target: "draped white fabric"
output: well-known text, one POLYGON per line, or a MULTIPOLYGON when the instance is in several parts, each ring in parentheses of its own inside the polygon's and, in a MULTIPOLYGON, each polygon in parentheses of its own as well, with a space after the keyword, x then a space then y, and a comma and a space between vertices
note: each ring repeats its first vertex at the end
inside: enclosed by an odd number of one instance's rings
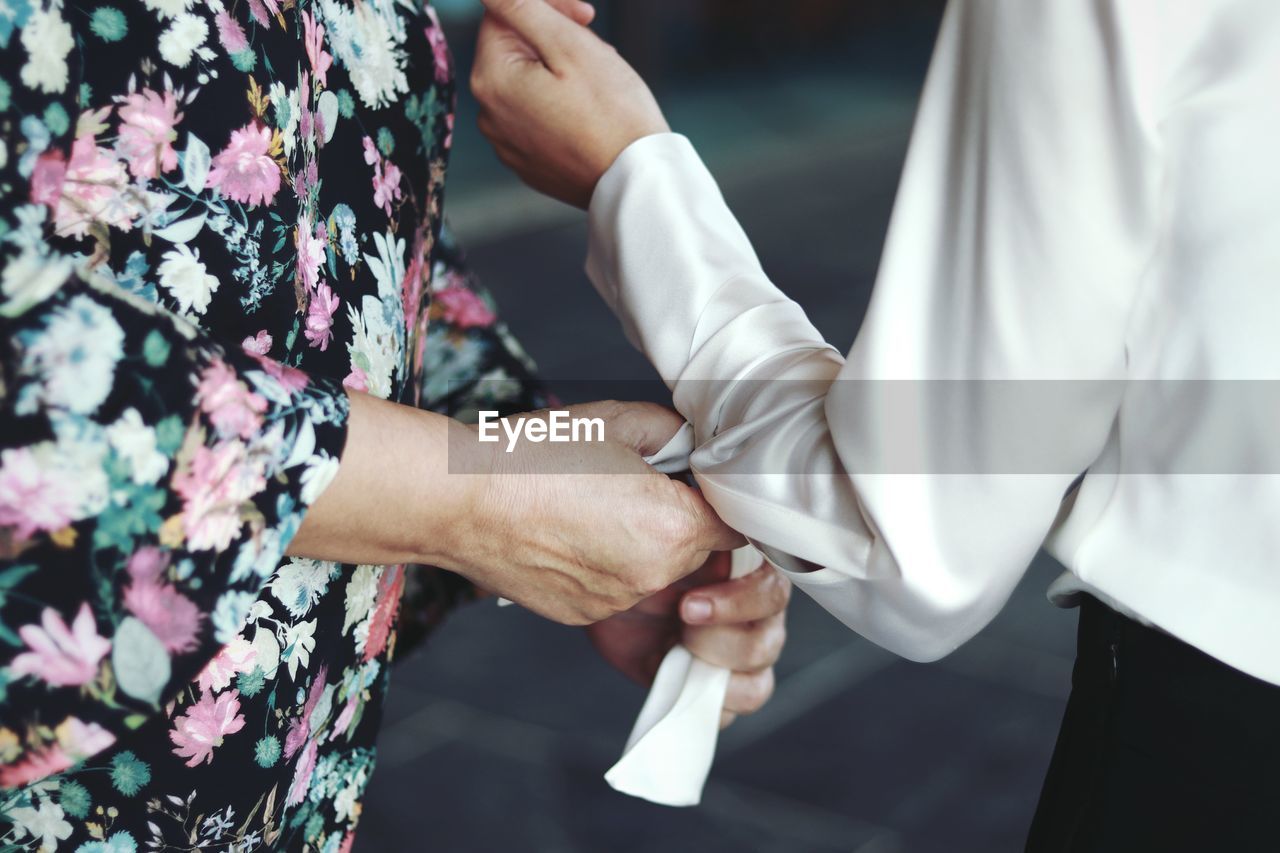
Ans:
POLYGON ((692 468, 709 501, 798 585, 851 628, 899 654, 924 661, 946 654, 980 630, 1000 608, 1045 539, 1071 572, 1059 590, 1090 590, 1249 674, 1280 684, 1280 523, 1280 474, 1268 388, 1280 373, 1280 5, 1270 0, 953 0, 946 14, 921 106, 870 310, 847 360, 826 344, 799 308, 770 281, 707 170, 683 136, 659 135, 634 143, 603 178, 592 201, 588 273, 627 331, 672 388, 676 406, 696 429, 692 468), (1234 417, 1223 416, 1228 380, 1267 380, 1234 417), (992 381, 1031 389, 1022 406, 992 392, 992 381))
MULTIPOLYGON (((683 807, 698 805, 713 762, 718 737, 720 717, 731 672, 697 658, 678 644, 664 657, 619 761, 605 774, 605 780, 617 791, 662 805, 683 807)), ((686 426, 649 462, 666 473, 688 471, 688 456, 693 447, 691 427, 686 426)), ((732 552, 730 577, 743 577, 761 567, 761 555, 752 547, 743 547, 732 552)))

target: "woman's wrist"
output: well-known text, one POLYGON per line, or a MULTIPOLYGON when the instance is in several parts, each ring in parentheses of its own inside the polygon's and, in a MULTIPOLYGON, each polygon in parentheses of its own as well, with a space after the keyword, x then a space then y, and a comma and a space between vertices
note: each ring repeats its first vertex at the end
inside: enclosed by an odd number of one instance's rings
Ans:
POLYGON ((446 417, 352 392, 347 442, 336 478, 312 507, 289 550, 289 554, 341 562, 375 564, 418 563, 459 570, 465 563, 467 540, 490 468, 485 449, 471 438, 467 427, 446 417))

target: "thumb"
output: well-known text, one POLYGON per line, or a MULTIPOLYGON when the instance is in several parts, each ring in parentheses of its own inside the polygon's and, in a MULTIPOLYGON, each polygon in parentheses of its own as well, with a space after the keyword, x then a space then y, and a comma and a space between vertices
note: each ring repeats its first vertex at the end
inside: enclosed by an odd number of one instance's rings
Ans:
POLYGON ((544 64, 554 70, 564 65, 589 31, 542 0, 482 0, 488 12, 500 20, 518 34, 537 51, 544 64))
POLYGON ((598 402, 571 407, 575 414, 601 418, 607 423, 606 436, 609 440, 623 445, 644 457, 652 456, 664 448, 685 423, 683 417, 673 410, 657 404, 640 402, 598 402))
POLYGON ((582 0, 546 0, 553 8, 582 26, 589 26, 594 19, 596 10, 591 4, 582 0))

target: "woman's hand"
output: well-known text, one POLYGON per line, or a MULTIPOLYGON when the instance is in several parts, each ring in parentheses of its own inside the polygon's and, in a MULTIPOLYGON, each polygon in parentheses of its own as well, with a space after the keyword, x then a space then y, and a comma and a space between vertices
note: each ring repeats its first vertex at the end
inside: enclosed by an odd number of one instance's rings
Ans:
MULTIPOLYGON (((697 491, 656 471, 642 460, 662 449, 684 422, 671 410, 652 404, 597 403, 568 409, 571 418, 598 418, 606 425, 605 442, 520 444, 512 454, 497 446, 489 455, 490 472, 473 510, 460 520, 459 534, 464 542, 451 567, 477 584, 554 620, 570 624, 592 623, 628 609, 703 565, 710 553, 743 538, 723 524, 697 491)), ((527 418, 544 418, 547 413, 538 413, 527 418)))
POLYGON ((588 624, 621 612, 700 567, 711 552, 739 546, 743 538, 724 525, 696 491, 653 470, 641 457, 658 451, 683 423, 675 412, 649 404, 602 403, 570 409, 572 418, 601 418, 606 424, 605 440, 562 444, 518 442, 508 454, 505 443, 480 444, 475 429, 436 415, 353 393, 348 440, 337 475, 313 506, 288 551, 292 555, 356 563, 420 563, 443 567, 546 617, 567 624, 588 624))
POLYGON ((645 686, 650 685, 664 656, 677 642, 682 643, 697 657, 732 671, 721 719, 722 728, 739 715, 757 712, 772 695, 775 683, 773 669, 785 642, 785 612, 790 596, 790 582, 766 563, 750 575, 730 581, 730 554, 714 554, 701 570, 644 601, 631 610, 587 628, 590 638, 601 655, 622 673, 645 686))
POLYGON ((586 208, 598 181, 625 148, 642 137, 670 130, 648 86, 614 49, 590 31, 543 0, 483 0, 488 11, 480 31, 471 87, 481 106, 479 128, 494 145, 500 159, 534 189, 571 204, 586 208))

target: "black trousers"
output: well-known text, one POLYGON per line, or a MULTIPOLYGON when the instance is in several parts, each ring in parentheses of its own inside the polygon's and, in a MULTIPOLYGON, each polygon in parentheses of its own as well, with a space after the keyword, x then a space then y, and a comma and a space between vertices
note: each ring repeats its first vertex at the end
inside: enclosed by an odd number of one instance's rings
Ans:
POLYGON ((1280 850, 1280 687, 1252 678, 1159 631, 1138 624, 1089 597, 1081 609, 1072 692, 1026 847, 1028 853, 1276 853, 1280 850))

